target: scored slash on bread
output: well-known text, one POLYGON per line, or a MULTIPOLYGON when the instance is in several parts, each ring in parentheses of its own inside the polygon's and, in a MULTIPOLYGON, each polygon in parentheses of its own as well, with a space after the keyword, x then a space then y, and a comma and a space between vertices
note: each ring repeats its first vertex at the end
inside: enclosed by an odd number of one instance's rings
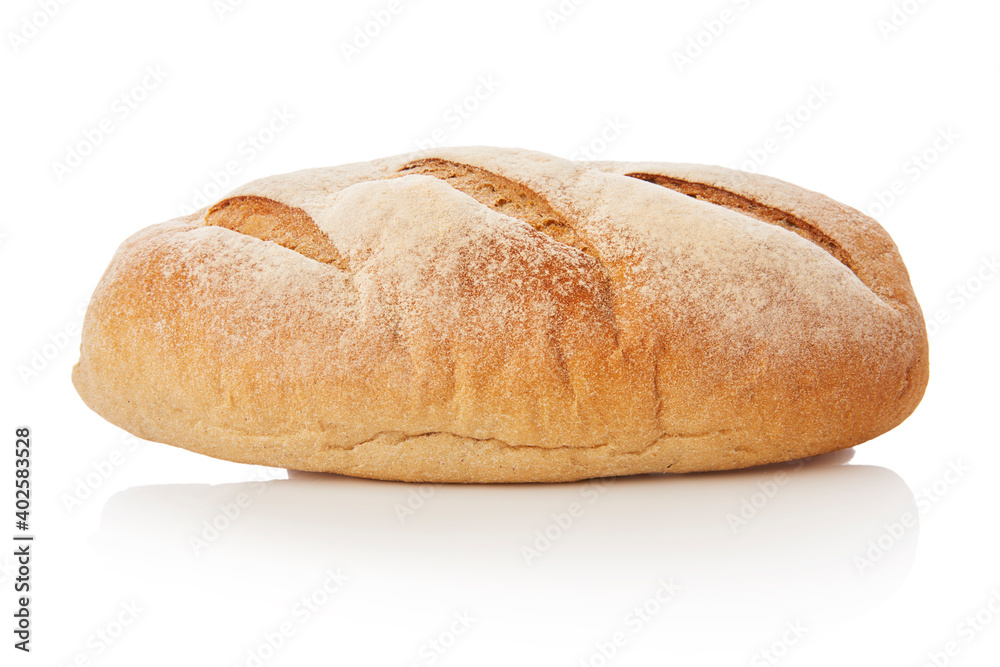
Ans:
POLYGON ((289 206, 264 197, 246 195, 228 198, 212 206, 205 215, 204 220, 206 224, 222 227, 263 240, 271 241, 320 262, 334 265, 345 270, 349 268, 337 249, 316 225, 306 212, 299 208, 289 206))
POLYGON ((245 185, 204 211, 141 231, 119 248, 88 309, 74 382, 84 401, 104 417, 137 435, 228 460, 385 479, 452 482, 562 481, 613 475, 729 469, 805 457, 856 445, 894 427, 916 408, 927 381, 927 342, 923 319, 897 248, 877 222, 822 195, 773 179, 715 167, 653 163, 578 163, 519 149, 458 148, 269 177, 245 185))

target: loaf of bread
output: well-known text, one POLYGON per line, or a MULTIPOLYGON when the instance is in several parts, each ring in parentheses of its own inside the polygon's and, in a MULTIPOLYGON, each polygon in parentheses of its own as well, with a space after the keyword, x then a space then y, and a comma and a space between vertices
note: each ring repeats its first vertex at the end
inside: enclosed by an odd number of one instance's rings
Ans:
POLYGON ((772 178, 709 166, 660 163, 580 163, 526 150, 478 147, 445 149, 338 167, 311 169, 250 182, 203 211, 138 231, 119 248, 88 305, 74 385, 88 405, 108 420, 138 436, 230 461, 392 480, 447 482, 561 481, 638 473, 724 470, 801 458, 854 446, 895 427, 915 409, 928 379, 926 326, 895 244, 877 222, 824 196, 772 178))

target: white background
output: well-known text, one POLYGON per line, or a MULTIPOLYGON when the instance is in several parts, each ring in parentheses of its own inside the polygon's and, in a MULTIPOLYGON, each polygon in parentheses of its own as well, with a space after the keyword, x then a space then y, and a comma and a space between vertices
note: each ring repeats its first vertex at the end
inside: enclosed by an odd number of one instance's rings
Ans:
MULTIPOLYGON (((104 0, 46 3, 8 0, 3 7, 0 282, 3 298, 2 456, 0 486, 12 489, 14 427, 27 424, 33 430, 33 652, 13 650, 13 546, 1 549, 3 664, 58 665, 775 665, 994 665, 1000 652, 1000 564, 997 412, 998 249, 996 186, 1000 5, 985 1, 870 1, 563 2, 552 2, 411 0, 351 55, 344 50, 389 2, 244 1, 227 12, 211 0, 146 3, 104 0), (84 305, 117 245, 131 233, 259 176, 408 152, 428 143, 522 146, 576 158, 702 162, 758 169, 873 213, 897 241, 930 324, 932 377, 923 403, 905 424, 850 453, 795 465, 719 474, 638 477, 603 483, 495 486, 418 486, 253 468, 131 439, 84 407, 70 383, 84 305)), ((12 490, 1 493, 4 541, 14 533, 12 490)))

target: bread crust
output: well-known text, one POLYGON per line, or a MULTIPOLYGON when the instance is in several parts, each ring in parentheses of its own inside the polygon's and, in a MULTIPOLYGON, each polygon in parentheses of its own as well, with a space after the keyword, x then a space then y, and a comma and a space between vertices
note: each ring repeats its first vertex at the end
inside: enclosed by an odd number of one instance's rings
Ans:
POLYGON ((905 267, 891 238, 875 221, 822 195, 767 177, 713 167, 659 163, 575 163, 528 150, 459 148, 281 175, 248 183, 206 210, 140 231, 119 247, 88 308, 74 383, 87 404, 106 419, 141 437, 232 461, 384 479, 443 482, 549 482, 628 474, 732 469, 821 454, 861 443, 898 425, 917 406, 927 382, 927 337, 905 267))

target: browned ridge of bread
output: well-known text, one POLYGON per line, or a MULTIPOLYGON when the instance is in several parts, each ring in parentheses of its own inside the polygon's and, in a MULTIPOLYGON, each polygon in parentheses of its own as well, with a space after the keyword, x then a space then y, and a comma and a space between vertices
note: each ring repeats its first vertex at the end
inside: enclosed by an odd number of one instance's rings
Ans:
POLYGON ((660 174, 652 173, 632 172, 625 175, 668 187, 689 196, 706 201, 734 210, 761 221, 779 225, 819 245, 849 268, 856 273, 850 256, 835 240, 825 233, 816 225, 772 206, 768 206, 749 197, 735 193, 725 189, 697 182, 687 181, 660 174))
POLYGON ((716 167, 661 163, 578 163, 519 149, 457 148, 259 179, 190 216, 146 228, 122 244, 94 293, 85 321, 80 359, 72 377, 81 396, 99 415, 139 436, 227 460, 382 479, 449 482, 563 481, 614 475, 731 469, 816 455, 859 444, 900 424, 918 404, 927 382, 927 339, 922 315, 895 244, 877 222, 826 197, 775 179, 716 167))

